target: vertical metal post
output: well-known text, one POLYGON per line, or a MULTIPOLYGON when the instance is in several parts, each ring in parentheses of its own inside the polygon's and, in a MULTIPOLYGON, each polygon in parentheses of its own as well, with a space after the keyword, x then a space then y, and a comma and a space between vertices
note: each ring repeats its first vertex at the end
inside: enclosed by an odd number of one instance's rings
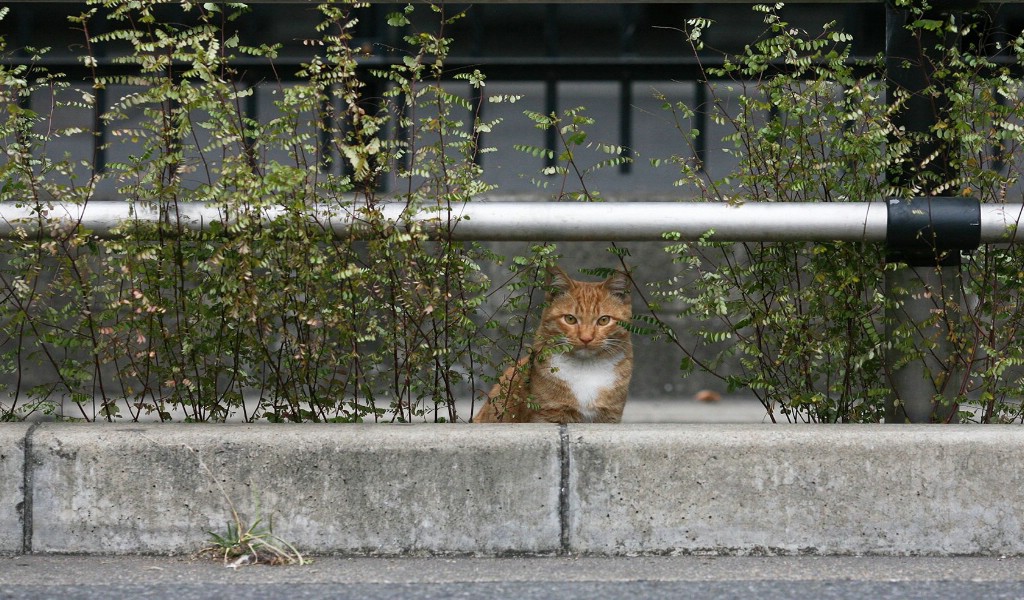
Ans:
MULTIPOLYGON (((958 250, 941 254, 936 250, 930 258, 897 256, 897 260, 909 264, 886 272, 885 285, 887 297, 902 304, 897 314, 887 317, 887 338, 893 340, 897 331, 909 327, 914 331, 913 343, 921 357, 906 361, 902 351, 891 349, 887 355, 887 369, 892 391, 887 403, 886 422, 942 422, 947 420, 955 409, 954 398, 958 395, 961 376, 950 335, 959 311, 954 308, 960 304, 959 271, 960 259, 958 250), (938 315, 944 316, 938 325, 926 328, 915 326, 938 315)), ((886 62, 888 102, 892 104, 905 94, 905 107, 894 117, 897 126, 915 139, 914 146, 901 163, 892 166, 886 176, 894 188, 907 188, 924 171, 936 175, 940 181, 949 181, 952 175, 949 162, 951 149, 933 135, 933 129, 948 112, 947 98, 935 78, 935 53, 956 43, 956 39, 946 32, 907 28, 913 17, 910 9, 894 6, 890 0, 886 8, 886 62)), ((920 198, 939 202, 943 199, 920 198)))
MULTIPOLYGON (((107 150, 110 143, 109 128, 103 118, 104 113, 107 107, 108 93, 106 86, 96 86, 94 80, 91 92, 93 96, 92 117, 93 174, 101 174, 107 171, 108 154, 107 150)), ((89 25, 90 35, 95 36, 107 33, 109 29, 109 21, 104 18, 92 20, 89 25)), ((93 47, 94 58, 101 60, 107 56, 107 45, 99 44, 93 47)))
MULTIPOLYGON (((620 88, 619 95, 619 145, 623 147, 623 155, 628 158, 634 158, 633 143, 633 121, 632 114, 633 92, 632 87, 634 83, 628 66, 622 70, 622 76, 619 83, 620 88)), ((635 43, 636 23, 638 16, 638 10, 636 4, 622 4, 621 9, 620 50, 620 58, 635 56, 635 43)), ((619 173, 627 176, 632 170, 632 160, 619 164, 619 173)))
POLYGON ((93 89, 93 167, 96 174, 104 173, 107 168, 107 149, 109 141, 108 128, 103 119, 104 110, 107 105, 107 92, 106 87, 98 87, 93 89))
POLYGON ((702 171, 706 171, 707 149, 707 141, 709 137, 709 128, 711 121, 709 116, 712 109, 708 107, 708 93, 707 86, 711 85, 710 81, 698 81, 694 81, 694 114, 693 118, 698 134, 694 140, 694 158, 697 168, 702 171))
MULTIPOLYGON (((544 15, 544 35, 547 58, 557 58, 559 54, 558 13, 558 4, 546 4, 544 15)), ((545 114, 549 115, 556 114, 558 110, 558 77, 550 68, 545 75, 545 114)), ((545 158, 545 167, 551 167, 557 164, 558 143, 557 132, 555 128, 550 127, 545 130, 545 146, 552 154, 545 158)))
MULTIPOLYGON (((888 374, 892 390, 886 406, 886 423, 923 423, 948 421, 955 409, 953 401, 957 394, 963 372, 950 339, 945 320, 933 326, 915 330, 914 345, 921 350, 921 357, 902 364, 903 351, 892 349, 887 352, 888 374)), ((923 323, 935 317, 934 311, 944 310, 946 305, 959 296, 958 267, 908 267, 885 272, 885 292, 888 298, 897 298, 903 302, 897 320, 890 319, 887 323, 887 339, 894 339, 898 325, 923 323)), ((946 311, 946 319, 957 319, 956 311, 946 311)))
MULTIPOLYGON (((470 56, 478 60, 483 56, 484 40, 484 21, 485 5, 476 5, 470 19, 470 56)), ((482 87, 471 87, 470 91, 471 97, 471 104, 476 110, 475 118, 482 123, 485 119, 485 97, 482 87)), ((480 148, 484 148, 484 133, 480 130, 477 134, 477 150, 474 154, 474 161, 478 166, 482 166, 485 153, 479 151, 480 148)))

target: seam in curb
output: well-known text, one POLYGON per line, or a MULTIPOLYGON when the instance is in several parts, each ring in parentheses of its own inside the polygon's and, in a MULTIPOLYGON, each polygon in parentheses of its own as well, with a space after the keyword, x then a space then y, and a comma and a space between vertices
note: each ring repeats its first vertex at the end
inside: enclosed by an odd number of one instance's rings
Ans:
POLYGON ((31 554, 33 550, 33 472, 31 464, 33 455, 32 448, 32 440, 35 431, 41 423, 37 422, 31 425, 25 434, 23 445, 24 452, 23 459, 23 494, 21 514, 23 527, 22 538, 22 554, 31 554))
POLYGON ((569 450, 569 438, 567 424, 559 424, 560 450, 560 477, 559 500, 560 544, 560 555, 567 555, 571 553, 570 542, 570 525, 569 486, 570 463, 569 450))

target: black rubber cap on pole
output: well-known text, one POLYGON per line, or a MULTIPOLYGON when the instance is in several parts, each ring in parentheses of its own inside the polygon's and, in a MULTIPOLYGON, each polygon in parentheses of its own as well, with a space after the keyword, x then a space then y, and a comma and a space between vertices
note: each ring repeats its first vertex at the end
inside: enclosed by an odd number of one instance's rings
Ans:
POLYGON ((887 204, 887 259, 891 262, 903 262, 913 266, 946 266, 959 265, 961 253, 977 249, 980 244, 981 231, 980 204, 979 199, 968 197, 919 197, 908 199, 890 199, 887 204))

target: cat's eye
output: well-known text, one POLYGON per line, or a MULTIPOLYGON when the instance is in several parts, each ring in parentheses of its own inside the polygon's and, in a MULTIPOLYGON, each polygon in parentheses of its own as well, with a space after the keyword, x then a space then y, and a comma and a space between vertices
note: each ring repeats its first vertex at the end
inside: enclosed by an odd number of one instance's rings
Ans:
POLYGON ((597 320, 597 324, 600 326, 604 326, 609 324, 612 318, 606 315, 601 317, 597 320))
POLYGON ((566 323, 570 325, 574 325, 578 322, 577 318, 573 315, 569 314, 567 314, 563 316, 563 318, 566 323))

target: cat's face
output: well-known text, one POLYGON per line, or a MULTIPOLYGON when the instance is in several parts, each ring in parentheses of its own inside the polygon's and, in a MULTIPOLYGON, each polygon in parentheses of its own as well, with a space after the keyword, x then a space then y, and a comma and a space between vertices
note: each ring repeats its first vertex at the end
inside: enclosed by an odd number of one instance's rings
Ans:
POLYGON ((631 319, 630 282, 625 274, 618 272, 602 282, 582 282, 571 279, 561 269, 554 267, 550 272, 550 292, 548 296, 548 305, 543 313, 540 333, 544 339, 557 345, 565 346, 565 350, 582 357, 617 354, 623 350, 629 339, 629 333, 620 325, 631 319))

